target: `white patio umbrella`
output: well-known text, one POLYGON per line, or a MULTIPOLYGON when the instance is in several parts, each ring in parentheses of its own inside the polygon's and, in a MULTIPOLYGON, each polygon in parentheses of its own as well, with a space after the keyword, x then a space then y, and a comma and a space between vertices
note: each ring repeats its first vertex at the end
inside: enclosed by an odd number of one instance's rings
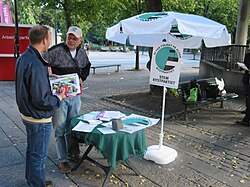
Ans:
MULTIPOLYGON (((186 48, 199 48, 203 39, 205 46, 208 47, 213 47, 227 45, 231 44, 230 34, 228 32, 226 26, 214 21, 201 16, 174 12, 152 12, 138 15, 121 21, 117 24, 107 29, 106 34, 106 38, 109 40, 120 43, 125 44, 128 38, 130 44, 135 45, 152 47, 158 45, 163 41, 177 45, 178 44, 186 48)), ((163 146, 163 142, 164 132, 163 134, 165 99, 166 89, 164 85, 163 90, 163 101, 162 112, 161 129, 159 145, 149 146, 144 156, 145 159, 151 160, 159 164, 166 164, 172 162, 177 156, 177 151, 169 147, 163 146)))
POLYGON ((186 48, 200 48, 202 39, 207 47, 213 47, 227 45, 231 44, 230 34, 228 32, 226 26, 214 21, 204 17, 196 15, 173 12, 152 12, 150 13, 144 13, 121 21, 117 24, 113 26, 108 28, 106 32, 106 39, 123 44, 125 44, 128 38, 130 45, 146 46, 151 47, 159 43, 164 40, 171 43, 174 42, 180 42, 186 48))

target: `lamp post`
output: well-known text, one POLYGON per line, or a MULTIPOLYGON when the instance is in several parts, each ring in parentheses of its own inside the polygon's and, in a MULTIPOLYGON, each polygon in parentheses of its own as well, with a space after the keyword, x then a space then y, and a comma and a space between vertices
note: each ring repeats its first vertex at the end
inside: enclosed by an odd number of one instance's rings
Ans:
POLYGON ((15 41, 14 54, 16 59, 18 58, 20 54, 19 45, 19 35, 18 20, 18 15, 17 8, 17 4, 16 0, 14 0, 14 6, 15 22, 15 41))

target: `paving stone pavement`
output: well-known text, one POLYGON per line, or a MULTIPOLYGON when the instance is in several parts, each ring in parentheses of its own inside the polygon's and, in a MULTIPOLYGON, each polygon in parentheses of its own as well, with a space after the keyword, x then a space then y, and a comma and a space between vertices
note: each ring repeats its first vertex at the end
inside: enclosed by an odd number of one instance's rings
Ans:
MULTIPOLYGON (((180 114, 165 119, 164 126, 164 145, 171 147, 177 150, 178 156, 174 162, 166 165, 159 165, 147 160, 135 158, 130 160, 141 172, 143 176, 137 177, 131 170, 121 164, 110 178, 108 186, 113 187, 119 186, 144 187, 191 187, 195 186, 206 187, 245 187, 250 186, 250 127, 239 126, 234 123, 236 120, 240 120, 244 117, 239 111, 244 110, 244 99, 240 98, 225 102, 224 109, 219 108, 218 104, 209 105, 199 110, 189 111, 189 119, 185 122, 180 114)), ((21 121, 15 101, 14 81, 0 81, 0 154, 2 155, 0 161, 0 187, 21 187, 26 186, 24 174, 25 166, 26 134, 25 129, 21 121)), ((101 72, 95 75, 91 74, 84 86, 84 92, 82 96, 82 105, 81 114, 95 110, 119 110, 126 114, 134 113, 143 114, 143 110, 136 110, 132 107, 123 106, 102 100, 103 97, 124 93, 131 93, 145 91, 149 90, 149 73, 146 70, 142 71, 122 71, 118 73, 113 73, 101 72)), ((62 174, 59 169, 52 132, 49 156, 46 162, 46 175, 47 179, 53 180, 57 187, 92 187, 101 186, 104 179, 104 172, 99 168, 85 160, 78 170, 66 175, 62 174)), ((159 143, 160 124, 146 129, 147 145, 154 145, 159 143)), ((191 69, 186 69, 181 76, 181 80, 187 80, 198 76, 197 70, 191 69)), ((95 150, 89 154, 97 161, 107 164, 105 160, 99 152, 95 150)), ((86 151, 86 145, 80 145, 81 152, 86 151)))

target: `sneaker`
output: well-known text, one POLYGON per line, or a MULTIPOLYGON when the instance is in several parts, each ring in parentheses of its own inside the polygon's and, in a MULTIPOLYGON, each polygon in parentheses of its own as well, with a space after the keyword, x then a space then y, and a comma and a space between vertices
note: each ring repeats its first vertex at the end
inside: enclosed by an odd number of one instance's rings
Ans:
POLYGON ((65 174, 66 174, 71 172, 71 168, 69 164, 66 162, 61 162, 59 166, 60 170, 65 174))
POLYGON ((53 187, 53 182, 51 181, 45 181, 45 183, 46 187, 53 187))
POLYGON ((78 155, 75 157, 71 155, 68 155, 67 159, 68 157, 68 161, 69 160, 73 162, 78 163, 80 162, 82 157, 79 155, 78 155))

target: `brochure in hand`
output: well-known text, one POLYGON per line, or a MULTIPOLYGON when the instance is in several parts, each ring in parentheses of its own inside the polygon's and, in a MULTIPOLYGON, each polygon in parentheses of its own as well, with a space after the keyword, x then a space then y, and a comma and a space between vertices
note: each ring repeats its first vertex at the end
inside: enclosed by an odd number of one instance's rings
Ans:
POLYGON ((81 91, 79 77, 76 72, 72 74, 68 74, 59 76, 50 77, 50 82, 52 93, 55 95, 59 95, 61 89, 64 88, 65 90, 66 96, 75 96, 80 93, 81 93, 81 91))

